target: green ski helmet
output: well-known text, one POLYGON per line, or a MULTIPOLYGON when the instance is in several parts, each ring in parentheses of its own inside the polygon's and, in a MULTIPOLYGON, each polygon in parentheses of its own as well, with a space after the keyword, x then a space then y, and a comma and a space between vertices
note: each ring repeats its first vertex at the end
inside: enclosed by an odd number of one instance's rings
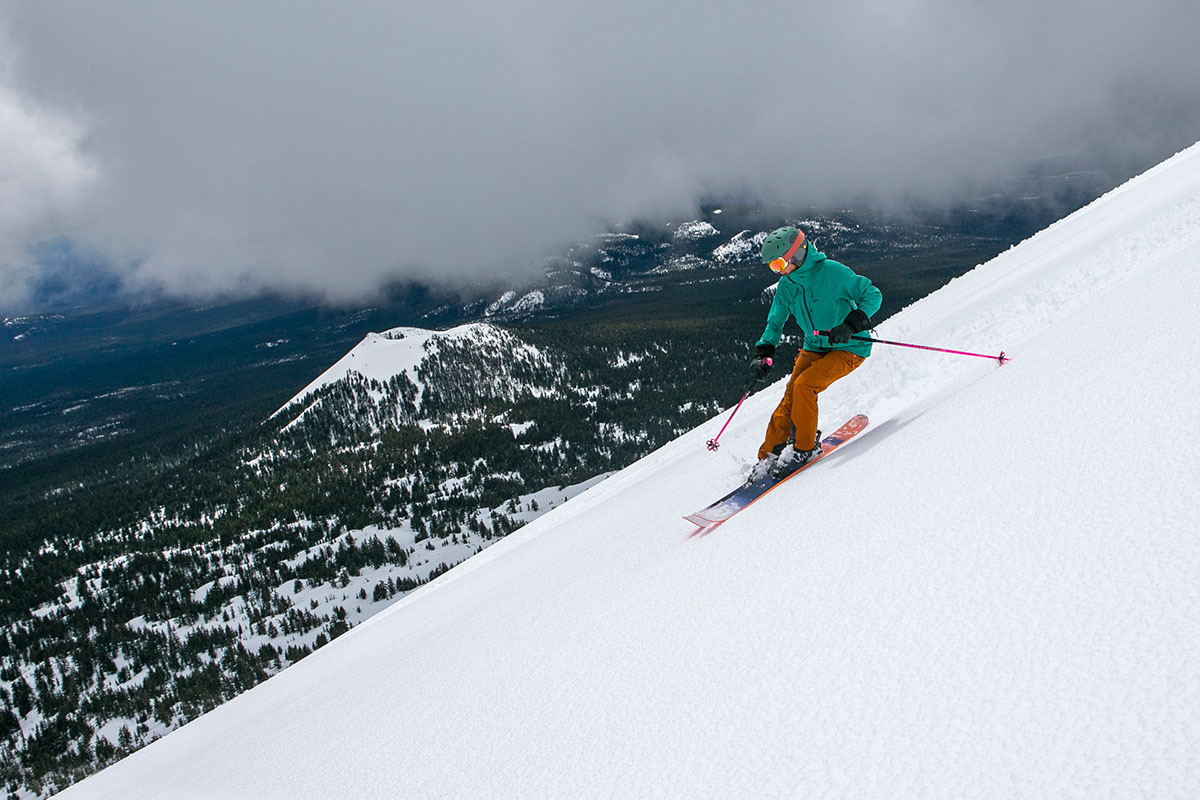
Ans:
POLYGON ((762 246, 762 264, 769 264, 774 260, 782 258, 785 262, 790 260, 800 249, 804 244, 805 237, 803 232, 793 226, 785 226, 772 231, 764 240, 762 246))

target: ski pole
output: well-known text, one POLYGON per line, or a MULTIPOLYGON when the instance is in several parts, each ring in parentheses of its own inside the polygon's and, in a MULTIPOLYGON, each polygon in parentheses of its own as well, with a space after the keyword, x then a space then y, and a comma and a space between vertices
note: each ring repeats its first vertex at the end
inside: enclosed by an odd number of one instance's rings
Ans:
MULTIPOLYGON (((852 335, 850 338, 854 340, 884 344, 959 355, 985 358, 996 360, 1002 365, 1011 359, 1005 355, 1004 350, 998 355, 990 355, 940 348, 886 340, 865 336, 852 335)), ((827 336, 830 331, 813 331, 814 335, 827 336)))
MULTIPOLYGON (((707 448, 711 451, 716 451, 719 447, 719 439, 726 429, 744 402, 750 395, 759 379, 757 377, 752 379, 748 388, 739 401, 728 419, 717 436, 711 439, 706 442, 707 448)), ((769 358, 765 358, 764 363, 769 366, 773 361, 769 358)))

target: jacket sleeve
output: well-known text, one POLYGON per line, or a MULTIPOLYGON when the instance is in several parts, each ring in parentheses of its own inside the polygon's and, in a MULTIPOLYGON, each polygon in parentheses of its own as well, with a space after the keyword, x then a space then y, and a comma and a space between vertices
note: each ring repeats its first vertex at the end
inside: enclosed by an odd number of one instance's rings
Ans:
POLYGON ((850 298, 856 306, 860 310, 869 317, 873 317, 879 310, 882 304, 882 293, 868 278, 855 274, 850 284, 849 289, 850 298))
POLYGON ((790 315, 790 301, 785 298, 786 291, 782 283, 777 286, 768 314, 766 328, 756 345, 767 344, 777 346, 781 338, 783 327, 790 315))

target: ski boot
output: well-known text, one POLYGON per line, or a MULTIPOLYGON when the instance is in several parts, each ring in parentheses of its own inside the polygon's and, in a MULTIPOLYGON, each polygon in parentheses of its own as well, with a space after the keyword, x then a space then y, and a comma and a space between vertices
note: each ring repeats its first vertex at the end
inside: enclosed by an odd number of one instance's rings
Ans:
POLYGON ((820 455, 822 451, 820 445, 821 433, 818 429, 812 449, 806 450, 797 450, 793 444, 786 447, 769 469, 769 474, 776 479, 781 479, 796 471, 820 455))
POLYGON ((749 484, 757 482, 771 475, 772 471, 778 460, 778 455, 770 452, 767 456, 761 459, 755 464, 751 468, 745 482, 749 484))

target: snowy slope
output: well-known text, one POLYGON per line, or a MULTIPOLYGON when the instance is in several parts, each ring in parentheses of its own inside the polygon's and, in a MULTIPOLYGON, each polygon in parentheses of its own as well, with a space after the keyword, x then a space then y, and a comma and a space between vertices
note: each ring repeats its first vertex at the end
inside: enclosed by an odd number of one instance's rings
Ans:
POLYGON ((826 429, 858 410, 870 414, 873 426, 846 448, 704 538, 679 516, 709 502, 740 478, 782 387, 778 383, 747 401, 714 455, 703 446, 724 420, 714 419, 512 535, 255 689, 62 794, 69 798, 714 797, 1200 797, 1200 517, 1194 467, 1200 436, 1198 342, 1186 322, 1200 299, 1200 150, 1197 145, 923 300, 880 327, 881 337, 1011 355, 1009 365, 884 347, 822 399, 826 429))

